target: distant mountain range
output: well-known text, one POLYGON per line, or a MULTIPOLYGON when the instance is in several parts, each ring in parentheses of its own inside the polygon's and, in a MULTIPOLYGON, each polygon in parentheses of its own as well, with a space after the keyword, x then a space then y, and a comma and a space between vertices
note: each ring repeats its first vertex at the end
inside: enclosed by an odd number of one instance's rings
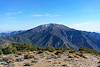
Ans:
POLYGON ((68 48, 68 49, 72 48, 78 50, 80 48, 88 48, 93 49, 99 51, 100 51, 100 35, 99 33, 89 32, 76 30, 63 25, 57 24, 44 24, 46 25, 41 25, 29 30, 23 31, 19 31, 8 33, 1 33, 0 36, 0 43, 1 45, 15 42, 16 43, 23 43, 37 45, 35 46, 46 48, 46 47, 61 48, 68 48))

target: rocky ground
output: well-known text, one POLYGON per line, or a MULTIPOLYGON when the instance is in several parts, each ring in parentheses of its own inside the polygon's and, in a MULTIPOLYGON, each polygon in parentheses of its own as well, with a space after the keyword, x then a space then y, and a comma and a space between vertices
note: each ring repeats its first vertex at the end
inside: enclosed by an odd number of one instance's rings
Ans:
POLYGON ((74 52, 74 53, 72 52, 70 53, 66 51, 62 52, 64 51, 55 51, 51 52, 47 51, 36 51, 32 52, 18 52, 17 54, 3 55, 0 56, 0 67, 100 67, 100 57, 95 55, 85 53, 83 54, 84 53, 74 52))

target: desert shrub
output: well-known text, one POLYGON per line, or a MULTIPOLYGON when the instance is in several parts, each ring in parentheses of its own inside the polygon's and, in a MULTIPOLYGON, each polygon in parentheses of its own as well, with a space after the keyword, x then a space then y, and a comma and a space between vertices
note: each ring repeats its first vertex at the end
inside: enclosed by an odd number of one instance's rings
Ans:
POLYGON ((16 43, 12 43, 12 44, 0 46, 0 55, 3 54, 10 54, 15 53, 19 51, 32 51, 37 50, 37 47, 33 45, 29 44, 22 44, 16 43))
POLYGON ((44 52, 42 50, 38 50, 37 54, 40 54, 44 52))
POLYGON ((49 43, 45 49, 46 50, 50 52, 56 51, 55 50, 55 49, 52 45, 51 47, 51 43, 50 45, 49 43))
POLYGON ((3 53, 1 49, 0 50, 0 55, 4 54, 3 53))
POLYGON ((56 50, 55 55, 63 54, 63 51, 61 50, 56 50))
POLYGON ((71 49, 67 51, 69 51, 69 53, 75 53, 76 51, 72 49, 71 49))
POLYGON ((46 51, 52 52, 56 50, 53 48, 48 47, 44 50, 48 50, 46 51))
POLYGON ((47 47, 43 48, 45 47, 37 47, 37 51, 42 51, 40 52, 47 51, 52 52, 56 50, 53 48, 47 47))
POLYGON ((24 57, 24 59, 29 59, 34 58, 34 55, 32 54, 25 54, 24 57))
POLYGON ((11 45, 6 45, 8 46, 4 46, 2 49, 3 54, 10 54, 18 52, 17 51, 16 47, 14 47, 11 45))
POLYGON ((32 59, 31 63, 37 63, 39 61, 33 60, 32 59))
POLYGON ((82 53, 88 53, 96 55, 100 55, 100 52, 98 52, 92 49, 85 48, 81 48, 78 50, 82 53))
POLYGON ((17 48, 17 51, 32 51, 37 50, 37 47, 31 44, 18 44, 14 43, 13 46, 17 48))
POLYGON ((3 61, 8 62, 6 63, 11 63, 15 62, 15 58, 11 56, 12 57, 3 57, 3 61))
POLYGON ((95 51, 91 49, 85 48, 80 48, 79 51, 85 53, 83 52, 90 53, 94 53, 95 51))

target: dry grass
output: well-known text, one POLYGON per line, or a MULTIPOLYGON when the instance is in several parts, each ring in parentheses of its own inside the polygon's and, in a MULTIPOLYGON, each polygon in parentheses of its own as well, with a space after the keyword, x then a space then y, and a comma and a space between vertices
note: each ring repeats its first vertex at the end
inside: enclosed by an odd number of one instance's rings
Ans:
MULTIPOLYGON (((32 67, 99 67, 100 63, 100 61, 99 63, 100 59, 97 58, 100 58, 99 56, 92 55, 90 54, 86 54, 88 53, 84 54, 71 52, 70 53, 66 51, 62 52, 64 51, 55 51, 51 52, 47 51, 35 51, 33 52, 20 52, 15 55, 14 54, 10 55, 4 55, 0 57, 1 59, 0 63, 1 62, 4 61, 10 64, 13 64, 14 66, 15 67, 25 67, 23 66, 32 67)), ((0 66, 5 67, 9 66, 8 65, 0 64, 0 66)))

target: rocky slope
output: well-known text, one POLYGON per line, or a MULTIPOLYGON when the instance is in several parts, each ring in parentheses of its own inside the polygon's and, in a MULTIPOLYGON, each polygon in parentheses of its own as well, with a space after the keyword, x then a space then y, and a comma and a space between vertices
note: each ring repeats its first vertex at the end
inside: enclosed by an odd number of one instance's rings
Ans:
POLYGON ((47 51, 42 52, 36 51, 32 52, 23 52, 13 55, 15 54, 5 55, 0 55, 0 67, 100 67, 100 56, 93 55, 86 53, 82 54, 78 52, 76 53, 68 53, 68 51, 66 52, 67 51, 62 52, 56 51, 51 52, 47 51))

